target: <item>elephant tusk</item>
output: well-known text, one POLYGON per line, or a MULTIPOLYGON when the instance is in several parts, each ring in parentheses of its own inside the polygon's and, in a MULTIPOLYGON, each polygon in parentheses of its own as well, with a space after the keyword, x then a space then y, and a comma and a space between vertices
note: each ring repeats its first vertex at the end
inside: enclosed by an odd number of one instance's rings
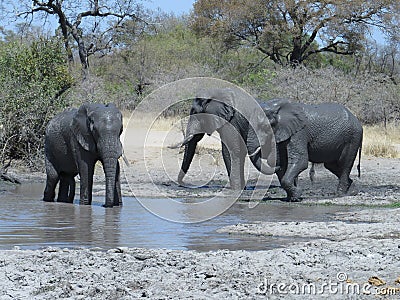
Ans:
POLYGON ((192 134, 191 134, 185 138, 181 144, 181 147, 186 145, 186 144, 190 142, 190 139, 191 141, 194 135, 192 134))
POLYGON ((173 149, 179 148, 184 146, 188 143, 189 143, 191 139, 192 139, 194 135, 192 134, 188 136, 183 140, 183 141, 177 144, 169 146, 168 148, 173 149))
POLYGON ((123 160, 128 168, 129 166, 130 168, 130 164, 127 158, 124 153, 124 151, 121 156, 122 156, 123 160))
POLYGON ((167 147, 167 148, 172 149, 176 149, 181 147, 182 146, 182 142, 179 142, 179 143, 168 146, 167 147))
POLYGON ((261 147, 258 147, 253 153, 248 155, 250 157, 252 157, 259 153, 261 149, 261 147))

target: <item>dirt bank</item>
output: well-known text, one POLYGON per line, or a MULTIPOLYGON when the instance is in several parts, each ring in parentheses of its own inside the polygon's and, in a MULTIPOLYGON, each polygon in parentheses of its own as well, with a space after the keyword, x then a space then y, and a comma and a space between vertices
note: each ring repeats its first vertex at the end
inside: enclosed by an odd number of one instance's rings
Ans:
POLYGON ((185 251, 130 249, 117 249, 106 252, 91 250, 48 249, 40 251, 0 251, 1 269, 0 276, 1 284, 0 291, 1 299, 136 299, 140 298, 163 299, 263 299, 298 299, 299 295, 308 299, 319 299, 323 295, 330 299, 375 299, 376 294, 390 290, 398 295, 400 286, 397 282, 399 275, 399 241, 394 239, 373 240, 361 238, 335 242, 324 240, 316 240, 282 249, 252 252, 244 251, 222 251, 201 253, 190 251, 185 251), (379 282, 380 279, 386 283, 379 287, 371 286, 368 282, 379 282))

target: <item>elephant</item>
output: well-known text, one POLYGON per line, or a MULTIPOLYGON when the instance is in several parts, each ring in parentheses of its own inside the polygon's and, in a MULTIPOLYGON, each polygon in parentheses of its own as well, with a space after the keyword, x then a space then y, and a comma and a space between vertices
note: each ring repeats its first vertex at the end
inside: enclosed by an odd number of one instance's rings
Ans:
MULTIPOLYGON (((261 144, 256 147, 251 144, 249 150, 258 161, 263 156, 269 157, 268 152, 275 151, 277 158, 276 163, 278 167, 276 173, 281 185, 287 194, 287 201, 301 201, 301 191, 297 186, 297 176, 308 167, 308 162, 317 163, 323 163, 326 168, 339 178, 337 192, 340 196, 346 194, 351 195, 355 193, 351 188, 353 182, 350 175, 358 151, 359 159, 357 170, 360 178, 360 169, 363 129, 358 119, 343 105, 335 103, 324 103, 313 105, 293 102, 287 99, 274 99, 262 103, 262 108, 273 130, 276 145, 274 149, 261 144), (262 156, 258 154, 264 152, 262 156)), ((265 119, 258 119, 255 130, 264 125, 265 119)), ((310 177, 314 176, 314 167, 311 168, 310 177)))
MULTIPOLYGON (((274 144, 273 142, 265 140, 271 136, 268 131, 272 132, 266 121, 260 135, 252 129, 252 122, 257 116, 266 120, 266 118, 258 103, 251 97, 242 97, 236 92, 229 88, 221 88, 219 89, 210 89, 197 96, 193 101, 187 126, 184 140, 178 146, 185 146, 184 156, 178 178, 178 183, 184 186, 183 179, 187 172, 194 156, 197 144, 203 137, 206 132, 210 136, 215 130, 219 133, 221 140, 223 158, 229 178, 231 188, 236 190, 245 188, 244 169, 244 163, 246 155, 250 149, 254 152, 258 145, 274 144)), ((269 175, 273 174, 278 170, 273 166, 274 155, 270 150, 268 160, 269 164, 258 159, 260 152, 249 157, 257 169, 263 173, 269 175)))
POLYGON ((120 167, 118 159, 124 154, 120 138, 123 129, 122 114, 113 103, 107 105, 94 103, 82 104, 79 109, 73 108, 68 109, 55 116, 47 125, 45 136, 45 164, 47 177, 43 200, 47 202, 53 202, 55 197, 55 188, 59 181, 59 188, 57 202, 63 202, 72 203, 75 195, 75 182, 74 177, 79 174, 80 178, 80 193, 79 204, 91 205, 92 200, 93 175, 96 162, 101 161, 105 173, 106 185, 105 207, 110 207, 122 205, 120 181, 120 167))

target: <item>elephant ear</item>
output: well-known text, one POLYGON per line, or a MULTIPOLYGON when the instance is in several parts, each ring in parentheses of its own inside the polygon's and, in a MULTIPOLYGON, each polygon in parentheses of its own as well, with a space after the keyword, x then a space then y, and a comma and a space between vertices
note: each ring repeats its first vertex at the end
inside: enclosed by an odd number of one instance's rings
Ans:
POLYGON ((88 117, 90 110, 90 104, 83 104, 78 110, 72 120, 71 128, 74 135, 78 142, 86 151, 95 152, 96 150, 96 145, 90 129, 90 123, 88 117))
POLYGON ((263 107, 263 109, 274 131, 275 137, 275 141, 278 143, 288 140, 291 136, 305 127, 307 122, 307 119, 301 106, 296 103, 292 103, 286 99, 273 99, 275 100, 268 101, 267 105, 263 107))

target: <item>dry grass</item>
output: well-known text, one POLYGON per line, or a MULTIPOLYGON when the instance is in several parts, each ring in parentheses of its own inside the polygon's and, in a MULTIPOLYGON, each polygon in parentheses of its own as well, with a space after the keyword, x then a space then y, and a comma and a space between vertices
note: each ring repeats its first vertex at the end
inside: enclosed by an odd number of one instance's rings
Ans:
MULTIPOLYGON (((363 149, 363 154, 369 156, 389 158, 400 158, 400 126, 396 126, 393 124, 389 124, 385 129, 382 125, 364 126, 363 149)), ((131 119, 129 122, 129 127, 142 128, 144 124, 151 124, 152 130, 165 131, 175 130, 181 132, 183 138, 183 133, 186 127, 187 119, 182 119, 178 117, 170 117, 166 118, 162 117, 155 118, 149 114, 140 116, 140 118, 131 119)), ((215 150, 215 146, 211 145, 211 146, 206 143, 206 145, 199 145, 202 149, 197 153, 202 154, 215 150)), ((131 115, 125 112, 124 115, 124 125, 126 126, 130 116, 131 115)))
POLYGON ((123 116, 124 127, 128 126, 132 128, 138 128, 151 127, 152 130, 164 131, 168 131, 174 128, 181 130, 182 125, 186 127, 186 123, 184 119, 177 117, 170 117, 166 118, 161 116, 155 116, 149 113, 150 114, 135 115, 131 119, 131 113, 124 111, 123 116), (183 124, 182 123, 181 120, 183 120, 183 124))
POLYGON ((167 118, 161 117, 157 119, 156 119, 152 127, 156 130, 164 131, 168 131, 172 129, 172 128, 176 128, 177 129, 183 133, 186 128, 187 121, 184 119, 177 117, 171 118, 167 118))
POLYGON ((386 129, 380 125, 376 125, 372 126, 364 126, 363 154, 370 156, 378 157, 393 158, 400 158, 400 152, 399 154, 400 144, 400 126, 388 125, 386 129))

